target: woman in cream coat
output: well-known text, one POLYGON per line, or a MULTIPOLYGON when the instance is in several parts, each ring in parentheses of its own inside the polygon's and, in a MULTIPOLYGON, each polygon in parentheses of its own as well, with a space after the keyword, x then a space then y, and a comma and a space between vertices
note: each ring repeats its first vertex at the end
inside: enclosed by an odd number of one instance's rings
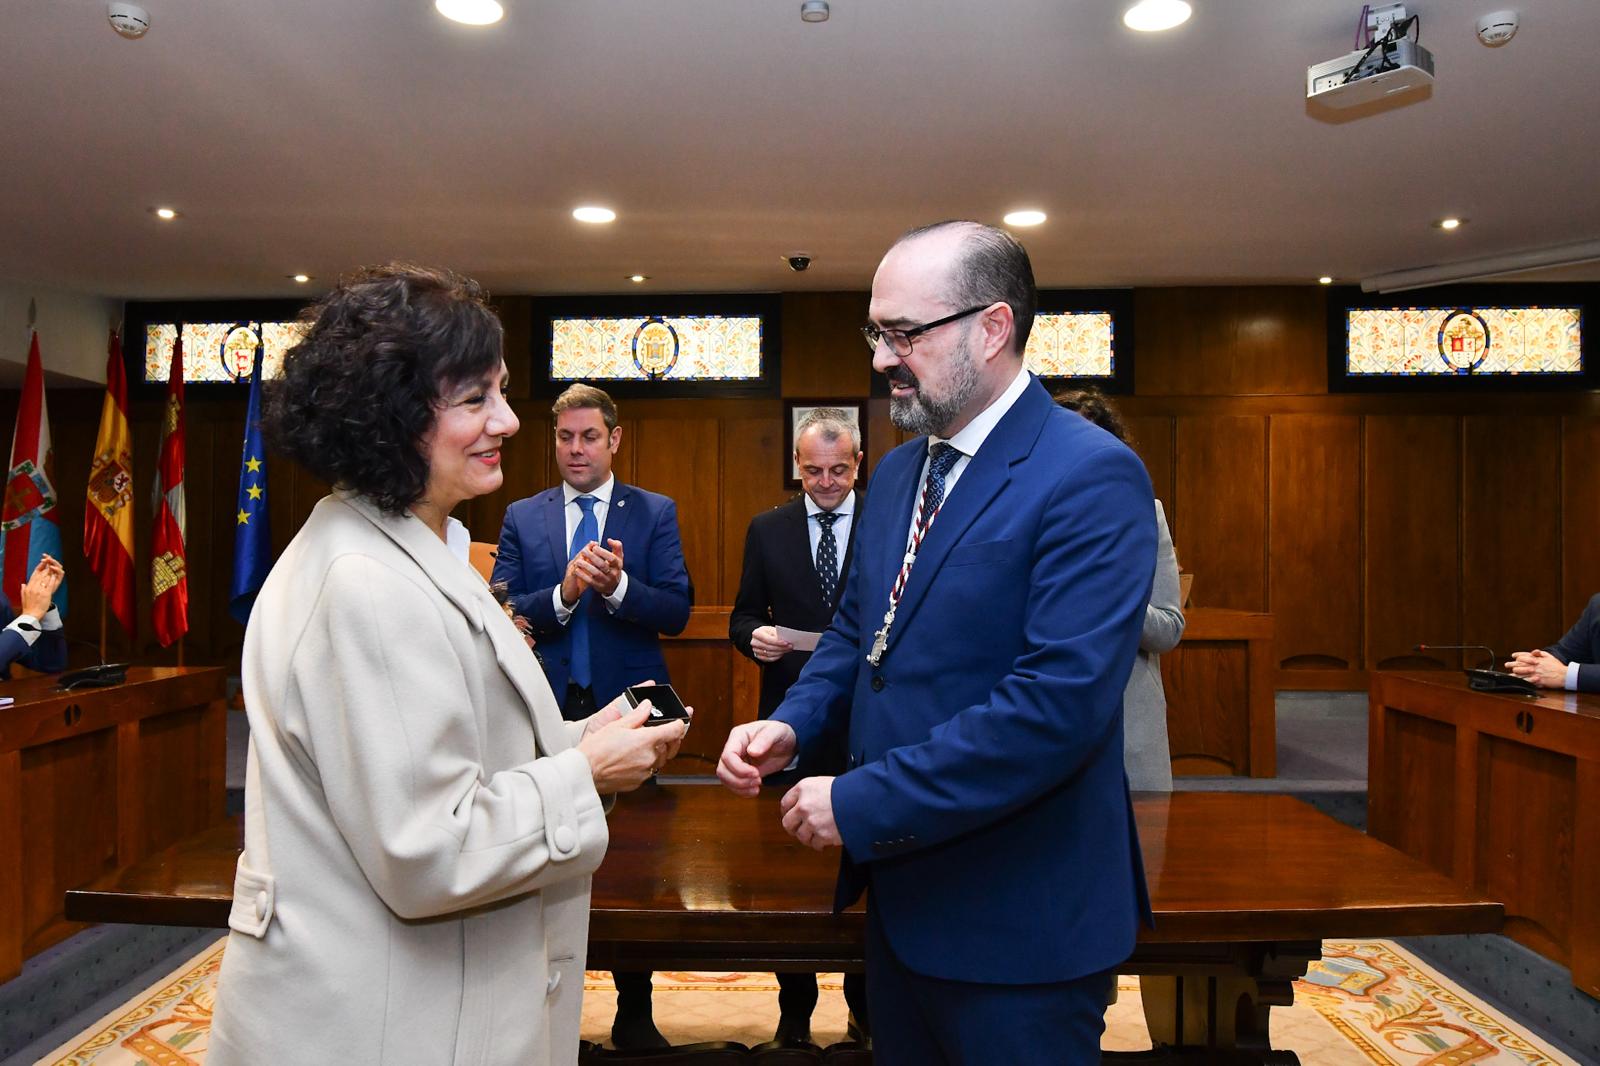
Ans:
MULTIPOLYGON (((1158 543, 1154 583, 1143 626, 1139 648, 1124 694, 1124 761, 1130 789, 1137 791, 1172 791, 1172 772, 1164 690, 1158 656, 1173 649, 1180 641, 1185 625, 1181 602, 1178 561, 1160 500, 1155 502, 1158 543)), ((1056 397, 1058 404, 1073 410, 1126 443, 1129 437, 1117 411, 1097 388, 1069 391, 1056 397)))
POLYGON ((263 421, 270 443, 339 488, 320 503, 274 567, 254 606, 245 641, 242 678, 252 733, 246 787, 246 847, 239 863, 208 1054, 209 1066, 324 1064, 520 1066, 576 1062, 591 880, 608 844, 603 795, 635 787, 676 752, 683 725, 640 729, 647 712, 609 707, 583 722, 564 723, 535 659, 480 577, 445 547, 446 519, 457 503, 501 486, 500 446, 519 426, 505 398, 500 326, 475 283, 446 273, 394 266, 364 273, 313 307, 309 334, 290 354, 263 421))

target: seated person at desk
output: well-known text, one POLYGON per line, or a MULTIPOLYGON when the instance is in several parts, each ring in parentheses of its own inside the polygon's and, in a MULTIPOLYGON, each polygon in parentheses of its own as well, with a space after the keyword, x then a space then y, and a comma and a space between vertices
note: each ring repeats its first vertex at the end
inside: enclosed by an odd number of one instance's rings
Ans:
POLYGON ((1515 652, 1505 666, 1507 670, 1544 688, 1600 693, 1600 593, 1591 598, 1579 621, 1553 646, 1526 652, 1515 652))
POLYGON ((55 673, 65 669, 67 662, 66 643, 62 629, 62 621, 52 601, 53 595, 64 579, 64 566, 48 554, 43 554, 28 581, 20 587, 20 613, 14 613, 11 602, 0 592, 0 661, 0 680, 10 680, 10 667, 16 663, 40 672, 55 673))

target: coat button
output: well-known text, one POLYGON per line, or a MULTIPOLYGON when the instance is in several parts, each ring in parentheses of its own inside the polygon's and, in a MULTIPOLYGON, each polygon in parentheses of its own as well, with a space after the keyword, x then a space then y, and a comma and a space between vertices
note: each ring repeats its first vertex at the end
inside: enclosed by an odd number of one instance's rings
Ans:
POLYGON ((882 677, 875 675, 871 681, 871 687, 874 692, 881 692, 885 683, 882 677))
POLYGON ((569 853, 574 849, 577 843, 576 834, 572 827, 568 825, 562 825, 556 829, 554 836, 554 845, 558 852, 569 853))
POLYGON ((255 908, 256 916, 258 920, 266 918, 268 911, 268 897, 265 890, 261 890, 256 894, 255 901, 255 908))

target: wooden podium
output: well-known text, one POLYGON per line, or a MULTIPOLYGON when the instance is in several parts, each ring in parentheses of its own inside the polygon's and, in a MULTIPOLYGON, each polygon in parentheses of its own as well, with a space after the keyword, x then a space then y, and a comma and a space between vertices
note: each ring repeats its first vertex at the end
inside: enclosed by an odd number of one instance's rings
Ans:
POLYGON ((16 701, 0 709, 0 982, 17 975, 24 960, 81 928, 62 917, 63 893, 225 819, 225 670, 214 667, 133 667, 124 685, 73 692, 58 691, 56 678, 43 676, 0 683, 0 693, 16 701))
POLYGON ((1461 673, 1373 673, 1369 701, 1369 822, 1371 835, 1453 877, 1461 885, 1505 904, 1505 934, 1570 969, 1575 986, 1600 999, 1600 700, 1600 696, 1556 691, 1532 697, 1471 691, 1461 673))

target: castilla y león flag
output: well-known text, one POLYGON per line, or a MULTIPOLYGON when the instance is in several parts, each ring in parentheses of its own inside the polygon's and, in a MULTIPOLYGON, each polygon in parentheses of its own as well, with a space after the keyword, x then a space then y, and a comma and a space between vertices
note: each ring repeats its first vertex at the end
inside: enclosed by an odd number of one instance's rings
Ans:
MULTIPOLYGON (((45 552, 59 559, 61 552, 60 530, 56 522, 57 496, 52 482, 53 462, 38 335, 33 331, 11 449, 3 505, 0 509, 0 529, 3 533, 3 561, 0 565, 4 593, 15 605, 21 589, 45 552)), ((60 614, 65 615, 67 600, 65 584, 54 593, 54 602, 60 614)))
POLYGON ((106 391, 88 484, 84 528, 84 552, 105 593, 111 611, 130 636, 135 632, 134 540, 132 494, 132 442, 127 414, 128 398, 123 353, 115 331, 109 341, 106 391))
POLYGON ((167 647, 184 635, 188 628, 187 607, 188 597, 184 535, 185 527, 184 466, 185 454, 182 326, 180 322, 173 351, 162 421, 161 444, 153 505, 155 517, 151 551, 152 557, 153 626, 159 643, 167 647))

